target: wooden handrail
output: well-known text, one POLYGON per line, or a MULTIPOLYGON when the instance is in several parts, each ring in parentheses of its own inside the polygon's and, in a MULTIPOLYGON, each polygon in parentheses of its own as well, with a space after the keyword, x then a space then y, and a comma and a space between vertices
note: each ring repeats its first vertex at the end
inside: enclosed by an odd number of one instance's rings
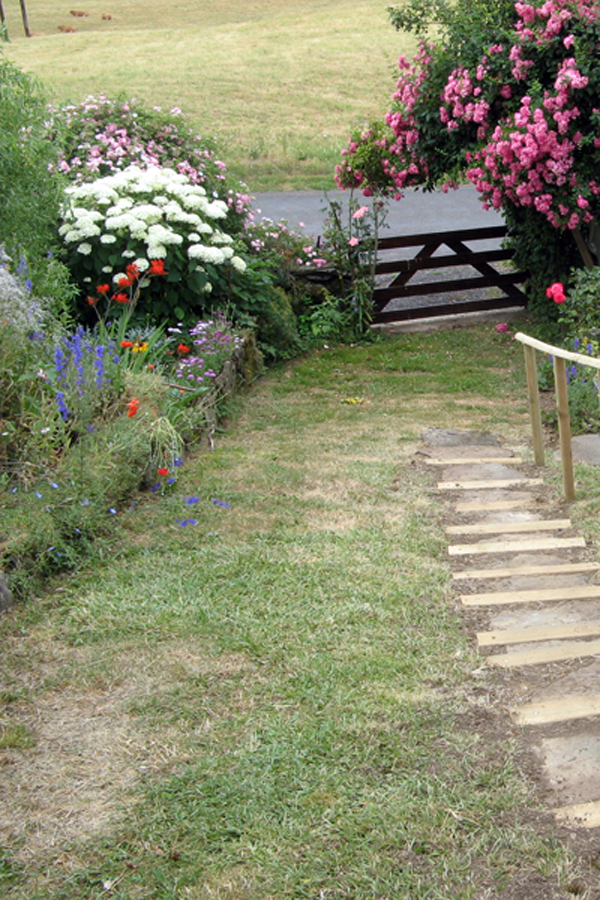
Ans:
POLYGON ((542 426, 537 371, 536 350, 552 355, 557 403, 559 435, 564 491, 567 500, 575 500, 575 495, 567 382, 565 361, 567 360, 600 370, 600 359, 560 348, 543 342, 519 332, 514 337, 524 345, 529 407, 532 427, 535 465, 544 465, 543 431, 542 426))

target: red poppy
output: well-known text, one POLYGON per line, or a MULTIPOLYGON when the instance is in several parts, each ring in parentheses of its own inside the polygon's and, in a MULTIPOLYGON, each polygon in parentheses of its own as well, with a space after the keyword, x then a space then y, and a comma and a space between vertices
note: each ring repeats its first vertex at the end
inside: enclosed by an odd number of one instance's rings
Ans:
POLYGON ((168 476, 169 472, 168 468, 163 467, 159 467, 157 470, 157 474, 162 477, 164 477, 168 476))
POLYGON ((149 364, 148 367, 149 370, 153 370, 155 368, 153 364, 149 364))
POLYGON ((186 354, 190 352, 190 347, 189 347, 182 343, 180 343, 177 348, 178 353, 182 354, 186 354))
POLYGON ((129 302, 129 298, 126 294, 122 293, 117 293, 113 295, 112 299, 116 302, 121 303, 125 303, 129 302))
POLYGON ((110 285, 108 284, 101 284, 96 287, 96 289, 97 293, 101 294, 105 294, 109 293, 110 289, 110 285))
POLYGON ((120 342, 120 346, 124 348, 130 348, 134 345, 132 341, 125 340, 120 342))
POLYGON ((137 412, 140 406, 139 400, 135 397, 133 397, 132 400, 127 403, 128 411, 128 417, 133 417, 137 412))
POLYGON ((154 259, 150 261, 149 275, 166 275, 164 260, 160 259, 154 259))

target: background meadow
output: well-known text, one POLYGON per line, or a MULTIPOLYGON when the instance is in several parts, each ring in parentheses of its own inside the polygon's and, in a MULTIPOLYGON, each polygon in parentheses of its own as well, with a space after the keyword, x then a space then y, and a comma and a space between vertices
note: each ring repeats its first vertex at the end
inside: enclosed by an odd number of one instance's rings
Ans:
POLYGON ((79 101, 90 93, 125 94, 168 109, 176 105, 189 114, 202 134, 215 136, 230 170, 244 180, 253 191, 298 188, 327 189, 334 187, 333 170, 350 129, 382 112, 394 88, 398 55, 413 49, 413 37, 397 33, 390 25, 383 0, 307 0, 300 5, 278 0, 214 2, 197 0, 163 3, 158 0, 85 0, 75 8, 86 16, 71 16, 69 6, 48 0, 29 0, 27 7, 32 38, 25 38, 17 0, 4 2, 10 43, 3 45, 8 59, 41 79, 56 102, 79 101), (75 28, 75 32, 60 32, 58 28, 75 28))

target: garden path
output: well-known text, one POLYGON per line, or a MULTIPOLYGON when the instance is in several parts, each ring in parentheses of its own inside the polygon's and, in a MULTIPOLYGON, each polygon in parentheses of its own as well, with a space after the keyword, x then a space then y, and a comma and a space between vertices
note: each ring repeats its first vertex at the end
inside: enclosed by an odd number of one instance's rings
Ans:
POLYGON ((600 737, 597 726, 600 704, 600 567, 568 519, 568 509, 558 504, 538 471, 527 465, 488 434, 431 429, 425 433, 421 458, 436 471, 437 490, 446 508, 448 547, 460 603, 468 625, 475 632, 484 665, 505 669, 513 701, 506 714, 524 731, 544 771, 545 801, 558 821, 589 828, 600 826, 600 737))

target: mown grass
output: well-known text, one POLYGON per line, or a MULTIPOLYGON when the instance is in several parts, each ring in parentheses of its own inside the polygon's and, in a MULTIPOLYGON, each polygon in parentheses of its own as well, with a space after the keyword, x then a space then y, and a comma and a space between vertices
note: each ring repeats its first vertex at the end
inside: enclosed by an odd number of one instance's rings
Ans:
POLYGON ((288 188, 333 189, 333 169, 351 127, 380 115, 394 90, 397 56, 413 47, 412 38, 396 33, 387 22, 386 5, 378 0, 316 0, 295 4, 280 0, 216 3, 205 0, 165 3, 158 0, 120 0, 114 3, 86 0, 75 7, 90 14, 85 17, 69 16, 69 7, 50 0, 28 0, 30 26, 36 37, 24 38, 17 3, 5 5, 11 43, 2 46, 9 59, 41 78, 56 101, 79 101, 89 94, 126 94, 169 109, 176 105, 190 114, 201 133, 217 137, 225 162, 255 191, 288 188), (60 25, 77 28, 76 33, 58 33, 60 25))
POLYGON ((125 516, 113 560, 62 584, 62 590, 2 617, 3 720, 36 739, 10 753, 0 818, 5 849, 0 865, 4 897, 34 900, 218 898, 337 898, 402 900, 515 897, 537 900, 561 897, 578 867, 548 819, 527 772, 521 743, 501 707, 502 677, 482 670, 455 606, 446 558, 441 509, 429 471, 415 463, 420 434, 426 427, 488 428, 509 446, 522 447, 528 435, 521 353, 490 327, 433 335, 404 335, 361 346, 321 350, 269 372, 239 403, 212 453, 202 452, 187 462, 178 495, 144 502, 125 516), (44 802, 44 765, 53 773, 44 802), (198 523, 183 528, 174 521, 185 515, 198 523))

